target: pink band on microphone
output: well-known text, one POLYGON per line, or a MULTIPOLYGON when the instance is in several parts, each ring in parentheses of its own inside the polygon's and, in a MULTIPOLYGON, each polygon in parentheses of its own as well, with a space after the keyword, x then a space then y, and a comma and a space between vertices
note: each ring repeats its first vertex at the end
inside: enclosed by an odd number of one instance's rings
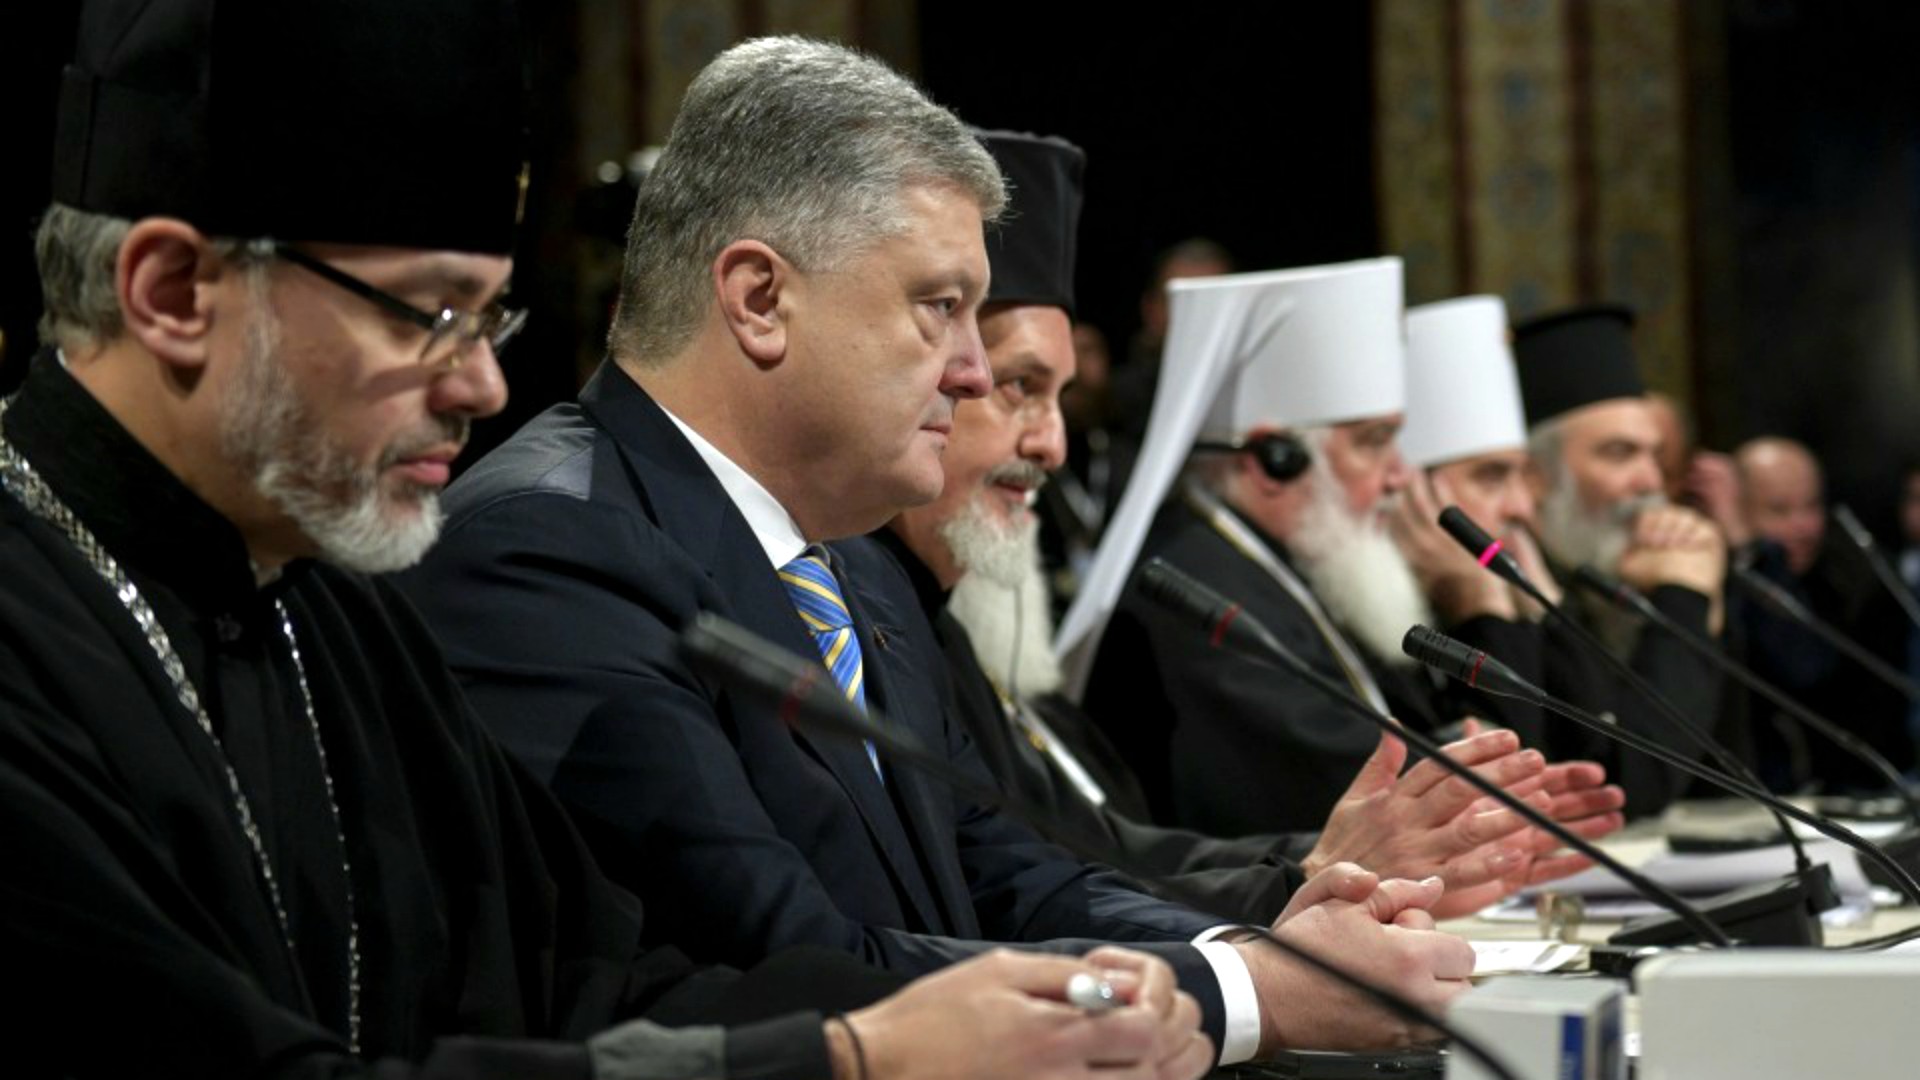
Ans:
POLYGON ((1480 566, 1487 567, 1494 558, 1501 552, 1502 544, 1500 540, 1496 539, 1480 554, 1478 561, 1480 566))

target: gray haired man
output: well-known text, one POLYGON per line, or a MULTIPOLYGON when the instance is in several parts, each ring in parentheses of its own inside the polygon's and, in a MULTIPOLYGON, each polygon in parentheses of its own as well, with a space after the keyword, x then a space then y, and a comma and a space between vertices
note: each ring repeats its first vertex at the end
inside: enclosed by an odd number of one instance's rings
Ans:
MULTIPOLYGON (((985 395, 990 383, 977 317, 989 285, 983 228, 1004 202, 998 169, 964 126, 883 66, 837 47, 774 38, 730 49, 694 81, 658 166, 639 195, 610 359, 574 404, 549 410, 451 490, 448 542, 410 581, 484 716, 586 823, 608 869, 643 895, 655 926, 696 957, 746 963, 790 943, 830 945, 904 974, 931 971, 1005 940, 1035 951, 1077 954, 1101 942, 1123 941, 1166 958, 1185 992, 1172 1015, 1202 1013, 1204 1029, 1230 1061, 1285 1044, 1354 1045, 1401 1040, 1409 1033, 1358 1008, 1319 1010, 1314 977, 1262 950, 1218 940, 1219 920, 1162 902, 1041 842, 1024 827, 867 746, 788 727, 786 717, 690 672, 673 650, 678 629, 698 611, 718 612, 797 654, 820 657, 847 698, 990 782, 959 727, 947 724, 943 659, 900 567, 869 546, 828 547, 937 496, 956 402, 985 395)), ((1316 936, 1336 951, 1360 931, 1342 912, 1366 905, 1365 922, 1414 924, 1399 959, 1444 980, 1463 980, 1472 964, 1465 944, 1420 929, 1438 885, 1404 882, 1304 912, 1286 933, 1316 936)), ((1194 1045, 1170 1035, 1162 1053, 1183 1062, 1194 1045)))

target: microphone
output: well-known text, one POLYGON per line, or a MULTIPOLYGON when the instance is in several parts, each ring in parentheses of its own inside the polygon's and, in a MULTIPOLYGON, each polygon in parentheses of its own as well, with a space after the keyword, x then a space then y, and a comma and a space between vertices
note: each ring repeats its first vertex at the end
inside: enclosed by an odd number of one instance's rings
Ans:
MULTIPOLYGON (((1441 766, 1572 849, 1600 864, 1693 927, 1700 939, 1722 947, 1733 944, 1724 930, 1662 885, 1619 863, 1616 859, 1448 756, 1440 746, 1425 736, 1404 728, 1301 660, 1239 606, 1157 557, 1143 567, 1137 578, 1142 594, 1176 615, 1191 618, 1213 645, 1259 664, 1293 673, 1347 706, 1349 710, 1429 756, 1441 766)), ((1520 687, 1528 685, 1514 677, 1520 687)))
POLYGON ((1902 581, 1876 545, 1872 536, 1846 504, 1835 504, 1832 512, 1834 519, 1839 522, 1849 538, 1860 551, 1883 586, 1901 607, 1911 622, 1920 627, 1920 599, 1916 599, 1911 589, 1902 581))
MULTIPOLYGON (((1920 826, 1920 800, 1907 786, 1900 771, 1877 750, 1850 731, 1816 713, 1759 676, 1749 666, 1740 663, 1665 614, 1629 585, 1609 578, 1587 565, 1575 570, 1574 583, 1624 610, 1640 615, 1682 642, 1687 648, 1864 763, 1882 776, 1905 805, 1912 826, 1920 826)), ((1920 827, 1910 827, 1878 845, 1915 875, 1920 877, 1920 827)), ((1878 883, 1895 888, 1894 883, 1869 866, 1869 876, 1878 883)))
POLYGON ((1440 512, 1438 524, 1486 569, 1519 588, 1532 598, 1551 608, 1535 585, 1528 579, 1513 556, 1504 550, 1501 541, 1491 536, 1457 506, 1449 505, 1440 512))
POLYGON ((1920 799, 1907 789, 1900 771, 1877 750, 1849 730, 1814 712, 1753 671, 1662 612, 1634 588, 1604 575, 1587 565, 1574 571, 1574 583, 1618 607, 1646 619, 1679 640, 1693 652, 1864 763, 1885 778, 1906 805, 1909 819, 1920 826, 1920 799))
POLYGON ((1913 701, 1920 704, 1920 686, 1812 612, 1795 597, 1777 584, 1749 567, 1736 565, 1734 569, 1735 580, 1774 610, 1805 627, 1913 701))
MULTIPOLYGON (((1920 903, 1920 883, 1887 854, 1844 827, 1787 803, 1747 782, 1685 758, 1641 735, 1619 728, 1518 678, 1511 695, 1552 711, 1594 731, 1604 733, 1697 778, 1702 779, 1722 789, 1767 805, 1777 812, 1802 823, 1847 846, 1881 866, 1909 898, 1920 903)), ((1476 663, 1471 654, 1480 651, 1431 630, 1417 635, 1422 626, 1411 629, 1402 644, 1408 655, 1443 672, 1476 663), (1459 652, 1469 654, 1463 661, 1459 652)), ((1484 682, 1482 688, 1491 693, 1504 692, 1484 682)))
MULTIPOLYGON (((1757 787, 1763 786, 1753 771, 1680 711, 1622 659, 1618 657, 1581 624, 1569 616, 1528 579, 1510 555, 1498 550, 1499 543, 1455 505, 1446 507, 1440 514, 1439 523, 1456 541, 1488 567, 1539 603, 1557 624, 1570 630, 1583 647, 1594 653, 1673 727, 1680 731, 1730 773, 1742 777, 1757 787)), ((1797 875, 1811 879, 1815 871, 1801 841, 1777 811, 1773 815, 1784 840, 1793 850, 1797 875)), ((1820 891, 1826 909, 1839 902, 1829 889, 1820 891)))
MULTIPOLYGON (((1188 892, 1180 883, 1138 872, 1114 845, 1044 811, 1011 790, 959 769, 943 754, 934 752, 908 728, 884 723, 877 708, 870 704, 866 715, 854 708, 831 682, 822 663, 800 657, 720 616, 700 611, 681 634, 680 653, 698 672, 736 691, 773 703, 781 719, 792 726, 842 739, 870 742, 885 751, 891 764, 907 764, 980 805, 998 807, 1052 839, 1084 862, 1106 864, 1132 877, 1151 881, 1173 896, 1188 892)), ((1519 1079, 1485 1044, 1394 993, 1377 987, 1310 951, 1278 938, 1264 928, 1249 926, 1240 928, 1407 1021, 1437 1030, 1503 1080, 1519 1079)))

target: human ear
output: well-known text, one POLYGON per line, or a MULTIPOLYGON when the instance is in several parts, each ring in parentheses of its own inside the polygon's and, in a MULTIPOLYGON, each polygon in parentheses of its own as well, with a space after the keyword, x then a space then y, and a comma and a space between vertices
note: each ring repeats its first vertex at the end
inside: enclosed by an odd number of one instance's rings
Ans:
POLYGON ((214 318, 214 297, 210 285, 231 268, 225 267, 206 237, 184 221, 166 218, 147 218, 134 223, 118 250, 115 266, 115 285, 125 332, 163 362, 184 372, 199 370, 207 361, 214 318))
POLYGON ((721 318, 743 353, 761 367, 770 368, 780 363, 787 352, 787 320, 782 301, 795 273, 792 266, 769 246, 754 240, 738 240, 724 248, 713 263, 714 284, 721 318))

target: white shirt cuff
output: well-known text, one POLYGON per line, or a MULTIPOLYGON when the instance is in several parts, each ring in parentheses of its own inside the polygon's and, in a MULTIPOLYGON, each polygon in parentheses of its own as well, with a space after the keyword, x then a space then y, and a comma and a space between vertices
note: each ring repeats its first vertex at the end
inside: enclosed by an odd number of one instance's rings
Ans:
POLYGON ((1261 1016, 1258 998, 1251 975, 1237 949, 1232 944, 1208 939, 1238 927, 1226 926, 1207 931, 1195 945, 1215 973, 1221 993, 1225 1017, 1222 1045, 1219 1049, 1219 1064, 1226 1065, 1252 1060, 1258 1050, 1261 1032, 1261 1016))

